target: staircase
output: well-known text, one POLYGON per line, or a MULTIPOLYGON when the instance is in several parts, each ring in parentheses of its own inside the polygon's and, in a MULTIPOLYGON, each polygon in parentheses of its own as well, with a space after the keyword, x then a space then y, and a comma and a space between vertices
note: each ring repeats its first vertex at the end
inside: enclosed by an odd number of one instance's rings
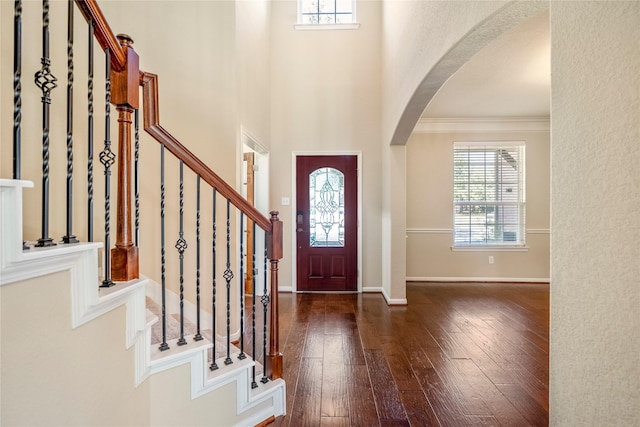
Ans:
MULTIPOLYGON (((274 211, 269 219, 251 205, 231 186, 159 124, 157 75, 139 70, 138 56, 128 35, 114 35, 95 0, 24 2, 2 2, 2 75, 10 76, 13 61, 13 126, 2 116, 2 174, 0 180, 0 425, 134 426, 255 426, 285 413, 285 390, 278 340, 278 262, 282 257, 282 224, 274 211), (74 48, 74 13, 86 19, 84 51, 74 48), (64 41, 60 31, 50 35, 49 26, 67 27, 67 77, 61 74, 64 41), (250 270, 253 276, 251 302, 244 296, 244 275, 250 270), (49 94, 66 83, 67 99, 49 94), (248 227, 253 227, 252 253, 248 253, 248 227), (94 62, 104 62, 104 73, 94 72, 94 62), (139 111, 143 117, 146 137, 139 130, 139 111), (13 38, 8 30, 13 11, 13 38), (12 171, 7 163, 13 153, 12 171)), ((10 79, 2 78, 2 94, 9 93, 10 79)), ((9 97, 3 97, 3 111, 8 111, 9 97)))
MULTIPOLYGON (((50 286, 52 280, 58 281, 61 272, 69 272, 68 277, 63 286, 69 289, 71 329, 77 330, 122 307, 126 308, 120 334, 125 340, 125 347, 108 350, 117 354, 107 358, 119 361, 129 348, 133 350, 133 377, 121 392, 142 394, 150 399, 149 406, 139 408, 141 413, 149 414, 148 425, 223 425, 252 426, 271 418, 285 413, 285 382, 281 379, 272 380, 255 389, 251 389, 251 371, 255 364, 251 359, 237 360, 238 350, 230 354, 235 363, 225 366, 226 353, 216 353, 219 370, 210 371, 211 330, 202 334, 209 337, 188 346, 175 346, 175 339, 169 341, 170 349, 162 352, 158 348, 159 337, 157 329, 154 339, 154 328, 157 323, 157 304, 147 297, 147 289, 153 286, 150 280, 142 278, 107 288, 99 288, 98 255, 102 243, 81 243, 25 251, 17 250, 22 244, 22 190, 32 186, 31 182, 1 179, 0 183, 2 198, 0 224, 2 236, 1 279, 2 291, 2 338, 3 356, 9 352, 8 360, 3 359, 3 396, 14 392, 10 379, 15 376, 28 376, 37 362, 39 355, 15 347, 18 343, 11 336, 6 339, 8 328, 14 327, 12 315, 4 308, 13 304, 13 291, 22 286, 30 287, 30 280, 37 279, 37 288, 50 286), (173 409, 160 407, 158 402, 175 401, 174 391, 162 390, 163 386, 175 387, 170 379, 182 373, 187 366, 190 383, 188 401, 193 408, 177 417, 176 424, 171 423, 173 409), (10 353, 22 353, 23 366, 14 366, 10 353), (159 375, 169 370, 169 374, 146 385, 152 375, 159 375), (206 418, 192 419, 190 414, 204 413, 206 418), (6 370, 22 370, 7 376, 6 370), (234 406, 229 406, 223 401, 235 400, 234 406), (234 389, 235 399, 230 399, 228 393, 234 389), (223 390, 224 400, 219 396, 218 390, 223 390), (210 394, 210 399, 199 399, 210 394)), ((73 402, 64 402, 70 410, 61 418, 56 419, 37 411, 16 413, 9 403, 17 399, 3 397, 2 413, 2 425, 26 424, 33 425, 44 419, 52 425, 71 425, 79 419, 72 412, 79 410, 73 402)), ((43 346, 40 351, 51 361, 83 350, 68 347, 58 354, 43 346)), ((83 381, 71 378, 54 388, 81 386, 83 381)), ((100 394, 105 384, 95 384, 83 390, 89 394, 100 394)), ((35 403, 44 408, 56 403, 56 395, 35 403)), ((101 417, 88 420, 82 419, 85 424, 105 425, 101 417)), ((56 332, 43 325, 36 325, 44 334, 56 332)), ((132 420, 115 420, 110 425, 129 424, 132 420)), ((104 404, 109 407, 109 400, 105 397, 104 404)), ((119 326, 108 324, 109 329, 119 326)), ((44 389, 51 385, 41 384, 44 389)), ((56 369, 54 362, 50 367, 56 369)))

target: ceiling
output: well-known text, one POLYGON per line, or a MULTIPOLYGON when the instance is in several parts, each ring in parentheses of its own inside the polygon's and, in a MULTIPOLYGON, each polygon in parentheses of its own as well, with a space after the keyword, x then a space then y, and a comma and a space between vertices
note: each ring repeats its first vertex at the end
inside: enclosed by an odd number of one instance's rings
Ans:
POLYGON ((428 105, 423 114, 423 118, 481 118, 548 117, 550 113, 550 41, 548 11, 528 19, 518 26, 508 31, 485 47, 460 68, 439 90, 428 105))

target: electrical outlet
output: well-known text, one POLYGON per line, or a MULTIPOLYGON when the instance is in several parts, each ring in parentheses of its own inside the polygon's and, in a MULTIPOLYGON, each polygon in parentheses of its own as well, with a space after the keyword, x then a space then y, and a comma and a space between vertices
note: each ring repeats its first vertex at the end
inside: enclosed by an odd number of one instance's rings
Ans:
POLYGON ((488 259, 488 263, 490 264, 494 264, 494 258, 493 256, 489 256, 488 259))

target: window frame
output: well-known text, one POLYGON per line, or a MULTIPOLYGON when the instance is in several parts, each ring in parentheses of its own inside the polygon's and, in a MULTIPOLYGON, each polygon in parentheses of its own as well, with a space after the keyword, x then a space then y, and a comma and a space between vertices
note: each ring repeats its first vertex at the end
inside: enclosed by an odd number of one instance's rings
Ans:
MULTIPOLYGON (((453 208, 452 215, 453 224, 452 245, 451 250, 458 251, 527 250, 526 241, 526 146, 525 141, 454 141, 452 153, 453 178, 452 199, 453 208), (502 155, 497 150, 506 150, 517 151, 517 167, 515 175, 517 179, 517 201, 502 201, 497 189, 509 182, 503 179, 487 182, 486 178, 480 185, 483 189, 485 200, 470 198, 466 200, 456 200, 456 172, 456 150, 495 152, 495 156, 502 155), (470 239, 465 241, 459 241, 457 237, 459 233, 458 224, 456 220, 459 216, 458 210, 463 206, 474 207, 493 207, 497 210, 499 206, 517 207, 517 224, 509 224, 502 221, 489 223, 487 210, 485 210, 485 224, 486 231, 490 227, 494 229, 510 225, 516 228, 516 240, 512 243, 503 237, 498 241, 487 240, 489 232, 485 231, 484 241, 474 241, 470 239), (486 199, 487 194, 494 192, 493 198, 486 199), (496 188, 487 190, 487 186, 492 183, 496 188)), ((469 216, 469 236, 471 236, 472 218, 469 216)), ((487 168, 486 164, 481 168, 486 176, 487 168)), ((471 173, 467 167, 466 177, 470 177, 471 173)), ((496 174, 498 169, 494 166, 496 174)))
MULTIPOLYGON (((332 15, 329 13, 320 13, 319 9, 315 15, 318 16, 318 23, 305 23, 303 17, 305 15, 309 15, 303 13, 304 5, 305 2, 314 1, 312 0, 297 0, 297 22, 294 26, 295 29, 300 30, 319 30, 342 29, 340 30, 349 29, 358 29, 359 25, 356 14, 356 0, 350 0, 351 4, 351 21, 343 23, 321 23, 319 17, 321 15, 332 15)), ((335 12, 335 6, 333 16, 342 15, 347 15, 341 13, 335 12)), ((335 5, 336 0, 325 0, 328 1, 333 1, 335 5)), ((314 0, 318 2, 318 10, 320 0, 314 0)))

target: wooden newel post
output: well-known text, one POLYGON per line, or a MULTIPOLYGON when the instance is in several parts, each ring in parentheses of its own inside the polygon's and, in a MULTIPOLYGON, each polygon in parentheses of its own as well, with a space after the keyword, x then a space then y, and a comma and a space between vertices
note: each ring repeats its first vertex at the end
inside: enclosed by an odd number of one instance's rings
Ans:
POLYGON ((112 93, 111 102, 115 105, 118 112, 118 155, 117 228, 115 248, 111 249, 112 264, 110 269, 113 281, 127 281, 139 278, 139 270, 138 249, 133 243, 131 222, 132 202, 132 192, 131 177, 132 173, 131 154, 131 115, 139 105, 139 57, 132 47, 133 41, 128 35, 120 34, 117 37, 125 53, 126 62, 123 71, 111 70, 112 93))
POLYGON ((279 319, 278 296, 278 264, 283 254, 283 225, 278 217, 279 211, 271 211, 271 230, 268 235, 267 244, 267 256, 270 261, 271 269, 270 268, 271 276, 270 299, 271 308, 270 313, 269 346, 269 351, 266 363, 266 374, 273 380, 278 378, 282 378, 283 366, 283 360, 282 355, 279 349, 279 319))

